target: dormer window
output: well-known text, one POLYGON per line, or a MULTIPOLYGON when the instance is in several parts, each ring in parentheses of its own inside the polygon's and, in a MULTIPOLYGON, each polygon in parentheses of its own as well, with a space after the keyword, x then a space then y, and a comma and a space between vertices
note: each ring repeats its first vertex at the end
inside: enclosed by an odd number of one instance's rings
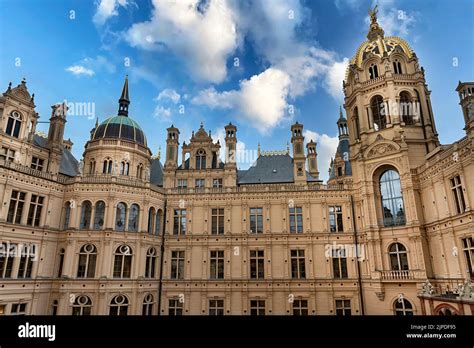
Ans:
POLYGON ((202 149, 200 150, 198 150, 196 156, 196 169, 198 170, 205 169, 206 167, 206 152, 202 149))
POLYGON ((22 118, 20 113, 16 111, 13 111, 9 116, 8 118, 6 130, 6 134, 13 137, 18 138, 19 136, 22 122, 22 118))
POLYGON ((373 63, 369 68, 369 77, 370 79, 374 79, 378 77, 378 69, 377 65, 373 63))

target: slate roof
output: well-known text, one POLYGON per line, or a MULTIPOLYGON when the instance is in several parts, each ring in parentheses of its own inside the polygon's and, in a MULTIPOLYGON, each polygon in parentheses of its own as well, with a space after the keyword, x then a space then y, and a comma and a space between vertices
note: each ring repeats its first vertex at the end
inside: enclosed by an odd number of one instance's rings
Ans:
MULTIPOLYGON (((64 148, 61 159, 59 173, 68 176, 74 176, 78 175, 78 161, 69 150, 64 148)), ((47 139, 36 134, 33 137, 33 144, 40 147, 47 149, 47 139)))
POLYGON ((160 186, 164 185, 163 184, 163 166, 160 161, 159 159, 153 159, 151 162, 151 167, 150 182, 155 185, 160 186))
MULTIPOLYGON (((336 153, 336 157, 340 156, 340 158, 344 158, 344 153, 350 154, 349 145, 349 139, 346 137, 342 137, 339 141, 338 147, 336 153)), ((350 176, 352 175, 352 171, 351 164, 349 160, 345 161, 344 175, 346 176, 350 176)), ((332 179, 336 178, 336 169, 334 165, 331 169, 330 175, 330 179, 332 179)))
MULTIPOLYGON (((293 166, 293 158, 286 154, 284 155, 259 156, 256 162, 247 170, 239 170, 237 173, 237 181, 238 185, 268 183, 294 183, 293 166)), ((318 181, 307 172, 307 182, 314 182, 318 181)))

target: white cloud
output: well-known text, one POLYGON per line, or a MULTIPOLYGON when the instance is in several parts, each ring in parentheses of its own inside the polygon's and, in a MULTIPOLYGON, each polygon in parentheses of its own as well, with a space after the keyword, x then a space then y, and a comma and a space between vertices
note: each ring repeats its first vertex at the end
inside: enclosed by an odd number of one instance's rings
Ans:
POLYGON ((210 0, 206 5, 205 9, 198 8, 200 0, 182 0, 178 1, 160 0, 153 0, 153 11, 152 18, 148 21, 134 24, 128 31, 126 35, 127 41, 133 46, 149 50, 159 49, 166 45, 178 57, 184 59, 190 72, 196 79, 211 82, 220 82, 224 80, 227 74, 226 59, 237 47, 237 32, 234 12, 226 0, 210 0))
POLYGON ((159 105, 158 104, 155 108, 154 113, 154 117, 162 121, 170 121, 171 119, 171 115, 172 113, 170 108, 164 108, 163 106, 159 105))
POLYGON ((66 68, 66 71, 70 72, 74 75, 78 76, 85 75, 89 76, 93 76, 95 73, 94 71, 85 67, 81 65, 73 65, 66 68))
POLYGON ((125 7, 129 4, 127 0, 100 0, 97 4, 97 8, 93 18, 93 22, 98 25, 102 25, 110 18, 118 15, 118 9, 120 6, 125 7))
POLYGON ((303 134, 307 143, 311 140, 317 142, 317 150, 318 158, 317 158, 319 173, 320 171, 320 179, 325 180, 325 181, 329 178, 328 172, 331 158, 334 157, 336 152, 339 141, 337 136, 333 137, 326 134, 320 134, 317 132, 309 130, 304 130, 303 134))
POLYGON ((179 93, 176 92, 176 90, 167 88, 161 91, 156 99, 157 101, 169 99, 171 101, 175 104, 179 102, 181 97, 179 93))
POLYGON ((280 123, 285 117, 285 113, 289 91, 290 81, 289 75, 283 71, 274 68, 270 68, 259 74, 252 76, 250 79, 241 81, 239 90, 232 90, 219 93, 213 88, 202 91, 191 101, 198 105, 206 105, 212 108, 231 109, 235 108, 236 116, 242 118, 246 121, 251 121, 250 125, 258 130, 262 133, 265 133, 280 123))
POLYGON ((103 71, 110 73, 115 73, 116 69, 114 65, 107 60, 104 56, 99 55, 95 58, 87 57, 75 64, 66 68, 66 71, 70 72, 77 76, 84 75, 91 76, 98 72, 103 71))
POLYGON ((326 82, 325 80, 326 89, 331 96, 337 100, 342 103, 344 99, 343 87, 342 86, 349 60, 348 58, 345 58, 341 61, 336 61, 329 67, 328 72, 326 76, 326 82))

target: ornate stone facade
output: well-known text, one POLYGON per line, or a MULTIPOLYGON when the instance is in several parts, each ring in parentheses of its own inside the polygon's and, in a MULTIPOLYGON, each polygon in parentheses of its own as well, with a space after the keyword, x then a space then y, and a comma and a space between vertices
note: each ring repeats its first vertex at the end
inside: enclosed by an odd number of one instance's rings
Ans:
POLYGON ((256 163, 247 170, 237 170, 237 126, 228 123, 224 145, 214 141, 203 125, 181 147, 182 159, 179 163, 179 130, 173 126, 167 129, 166 158, 153 157, 140 126, 128 116, 129 97, 127 79, 120 97, 118 115, 95 125, 80 163, 71 154, 72 141, 63 139, 67 116, 64 107, 53 106, 48 137, 36 134, 37 114, 25 81, 13 89, 10 85, 0 99, 0 137, 2 149, 0 160, 0 242, 0 314, 51 314, 224 315, 385 314, 474 314, 474 302, 471 281, 474 276, 474 181, 474 120, 472 111, 474 83, 460 83, 458 88, 466 126, 466 137, 448 146, 439 143, 427 85, 416 55, 405 41, 396 37, 386 38, 373 12, 367 41, 361 45, 349 66, 344 84, 346 118, 342 110, 338 122, 340 144, 330 169, 330 179, 326 185, 319 180, 316 143, 309 141, 304 152, 303 124, 295 123, 291 128, 291 150, 260 152, 256 163), (219 155, 223 146, 225 161, 219 155))

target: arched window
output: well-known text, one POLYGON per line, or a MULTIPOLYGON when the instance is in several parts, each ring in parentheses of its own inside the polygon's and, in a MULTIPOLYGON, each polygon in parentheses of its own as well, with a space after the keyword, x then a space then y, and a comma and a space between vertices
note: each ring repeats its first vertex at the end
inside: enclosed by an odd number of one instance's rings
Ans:
POLYGON ((120 162, 120 175, 128 175, 129 167, 129 166, 128 162, 120 162))
POLYGON ((142 315, 152 315, 153 313, 153 309, 154 299, 152 294, 148 294, 144 297, 143 306, 142 315))
POLYGON ((383 215, 383 222, 384 226, 405 225, 405 217, 403 197, 401 187, 400 177, 397 171, 390 169, 383 172, 380 178, 380 188, 381 200, 383 215))
POLYGON ((104 225, 105 205, 106 204, 102 201, 98 201, 95 206, 94 221, 94 227, 93 225, 94 230, 99 230, 103 229, 104 225))
POLYGON ((407 300, 403 298, 404 299, 397 299, 394 304, 394 310, 396 315, 401 316, 412 316, 413 314, 413 308, 411 303, 407 300))
POLYGON ((161 210, 158 210, 156 215, 155 226, 155 235, 159 235, 161 231, 162 212, 161 210))
POLYGON ((436 310, 436 314, 440 316, 449 316, 458 315, 458 313, 452 308, 445 305, 446 306, 442 306, 436 310))
POLYGON ((353 112, 354 127, 355 131, 355 138, 358 139, 360 138, 360 126, 359 121, 358 108, 356 107, 353 112))
POLYGON ((375 130, 377 131, 386 128, 387 120, 386 113, 387 115, 386 107, 382 97, 379 95, 377 95, 372 98, 371 103, 371 108, 374 125, 375 130))
POLYGON ((118 316, 124 316, 128 315, 128 312, 129 302, 127 297, 123 295, 116 295, 112 300, 110 304, 110 308, 109 315, 118 316))
POLYGON ((20 113, 16 111, 13 111, 9 116, 8 118, 7 125, 5 133, 10 136, 17 138, 19 138, 22 121, 22 117, 20 113))
POLYGON ((79 278, 95 278, 95 272, 97 256, 97 250, 94 244, 87 244, 82 246, 80 250, 79 257, 77 276, 79 278))
POLYGON ((90 201, 85 201, 82 203, 81 214, 80 225, 80 229, 86 229, 90 228, 91 215, 92 211, 92 205, 90 201))
POLYGON ((95 167, 96 163, 94 159, 93 158, 90 162, 89 167, 89 174, 94 174, 95 172, 95 167))
POLYGON ((71 204, 72 203, 68 202, 65 204, 64 217, 64 223, 63 227, 64 229, 68 229, 69 228, 71 212, 71 204))
POLYGON ((196 156, 196 169, 200 170, 201 169, 205 169, 206 167, 206 152, 202 149, 201 149, 197 151, 196 156))
POLYGON ((153 234, 154 229, 155 211, 155 210, 152 206, 149 210, 148 221, 148 226, 147 230, 148 234, 153 234))
POLYGON ((155 276, 156 260, 157 256, 157 252, 155 248, 151 247, 147 250, 146 261, 145 278, 154 278, 155 276))
POLYGON ((81 295, 76 297, 73 303, 73 306, 72 315, 78 316, 87 315, 91 315, 92 302, 90 298, 91 297, 89 297, 85 295, 81 295))
POLYGON ((120 173, 121 175, 125 175, 128 176, 129 174, 129 163, 127 162, 122 161, 120 167, 120 173))
POLYGON ((112 167, 113 163, 111 159, 105 159, 103 163, 103 174, 111 174, 112 172, 112 167))
POLYGON ((374 79, 378 77, 378 68, 376 64, 374 63, 372 63, 369 68, 369 77, 370 79, 374 79))
POLYGON ((394 73, 397 74, 402 74, 402 69, 400 61, 397 59, 395 59, 394 63, 393 61, 394 73))
POLYGON ((116 249, 114 257, 114 261, 113 278, 130 278, 131 273, 132 257, 132 252, 131 248, 127 245, 121 245, 116 249))
POLYGON ((139 217, 140 209, 138 205, 136 204, 132 204, 130 210, 129 214, 128 227, 128 231, 135 232, 139 231, 138 230, 139 224, 139 217))
POLYGON ((393 243, 389 248, 389 254, 391 270, 400 271, 405 270, 409 270, 407 254, 406 248, 401 244, 399 243, 393 243))
POLYGON ((137 167, 137 178, 142 179, 143 179, 143 165, 140 163, 137 167))
POLYGON ((125 230, 126 212, 127 208, 125 203, 121 202, 117 204, 116 212, 115 227, 116 232, 117 231, 123 231, 125 230))
POLYGON ((401 117, 401 120, 407 125, 413 125, 414 123, 414 110, 410 95, 406 92, 401 92, 400 94, 399 109, 399 113, 401 117))

